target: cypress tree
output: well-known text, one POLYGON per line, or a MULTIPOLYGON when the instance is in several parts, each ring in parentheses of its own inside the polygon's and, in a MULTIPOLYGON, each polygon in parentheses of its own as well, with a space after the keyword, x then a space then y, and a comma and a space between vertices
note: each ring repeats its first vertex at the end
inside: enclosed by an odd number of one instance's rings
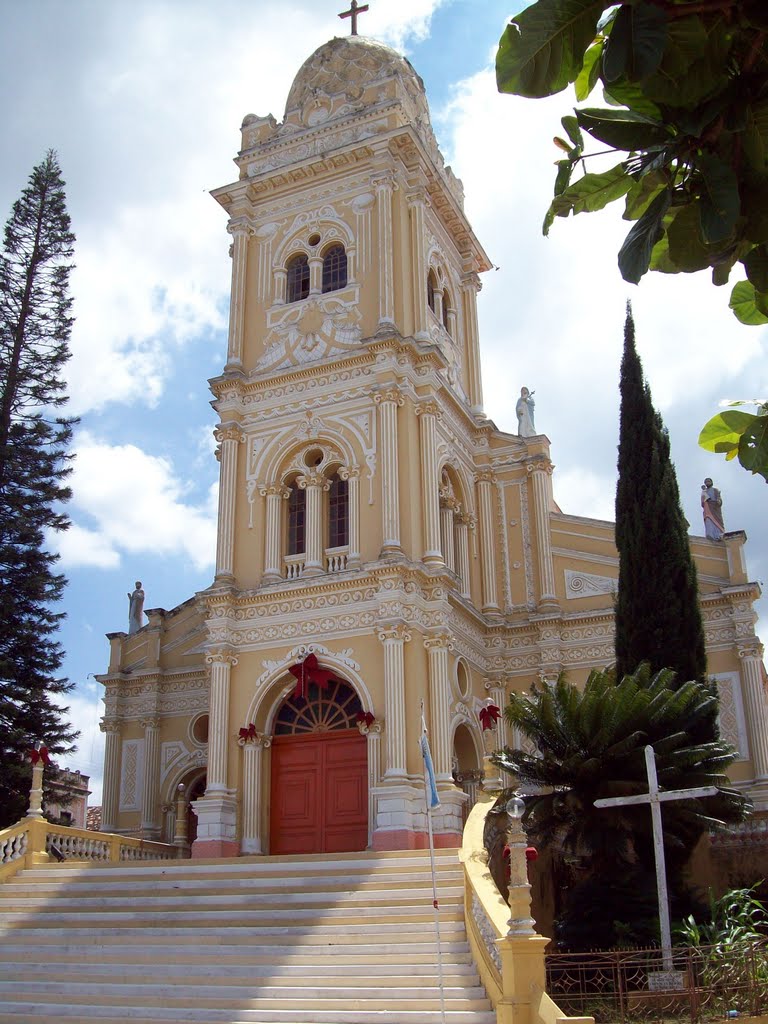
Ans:
POLYGON ((66 208, 64 186, 55 153, 50 152, 34 170, 5 227, 0 264, 0 828, 17 821, 26 811, 31 770, 25 756, 31 747, 44 743, 52 754, 68 753, 77 734, 68 724, 62 698, 74 685, 58 675, 64 655, 56 634, 63 614, 54 610, 67 582, 55 569, 58 556, 46 548, 49 535, 70 526, 62 507, 71 495, 65 481, 70 471, 68 449, 75 420, 58 417, 55 411, 67 402, 63 370, 70 354, 71 308, 68 286, 74 238, 66 208))
POLYGON ((635 670, 641 662, 648 662, 653 672, 669 667, 676 673, 678 684, 688 680, 706 681, 706 657, 695 566, 690 552, 686 522, 680 504, 678 485, 670 454, 669 435, 652 403, 651 394, 635 346, 635 330, 631 307, 627 305, 620 387, 621 401, 616 510, 616 542, 619 554, 619 580, 616 604, 616 666, 618 679, 635 670))

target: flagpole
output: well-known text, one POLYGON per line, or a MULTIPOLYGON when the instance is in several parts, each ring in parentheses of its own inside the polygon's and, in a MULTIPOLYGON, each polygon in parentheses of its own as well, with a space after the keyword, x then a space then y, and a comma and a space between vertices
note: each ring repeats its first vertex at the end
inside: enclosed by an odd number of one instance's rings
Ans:
POLYGON ((434 806, 439 806, 436 789, 424 713, 424 702, 422 698, 421 707, 422 738, 420 746, 424 762, 425 808, 426 812, 433 898, 433 911, 437 950, 438 978, 442 1024, 446 1024, 443 967, 440 930, 435 857, 432 821, 432 810, 434 806))

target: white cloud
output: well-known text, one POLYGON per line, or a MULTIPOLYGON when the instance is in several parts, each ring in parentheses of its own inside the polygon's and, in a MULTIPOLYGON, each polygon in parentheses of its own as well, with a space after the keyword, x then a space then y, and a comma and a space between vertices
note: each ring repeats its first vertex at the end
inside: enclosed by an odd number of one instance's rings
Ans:
POLYGON ((62 768, 69 768, 90 776, 89 786, 91 793, 88 802, 90 806, 98 806, 102 799, 102 785, 104 754, 104 735, 100 732, 99 723, 104 711, 102 699, 103 691, 102 685, 88 679, 86 683, 80 685, 71 693, 60 698, 60 704, 69 707, 68 719, 80 733, 76 751, 67 757, 56 757, 56 763, 62 768))
POLYGON ((148 553, 154 556, 183 555, 197 570, 213 566, 215 554, 217 485, 212 485, 203 501, 197 503, 184 501, 188 486, 176 476, 170 462, 162 457, 150 455, 133 445, 111 445, 98 440, 86 431, 78 435, 71 483, 73 494, 71 514, 75 526, 68 532, 72 539, 68 544, 66 533, 56 540, 64 569, 85 565, 112 568, 119 564, 121 553, 148 553))
POLYGON ((615 513, 615 478, 607 478, 587 469, 567 469, 556 472, 553 478, 555 500, 563 513, 613 522, 615 513))

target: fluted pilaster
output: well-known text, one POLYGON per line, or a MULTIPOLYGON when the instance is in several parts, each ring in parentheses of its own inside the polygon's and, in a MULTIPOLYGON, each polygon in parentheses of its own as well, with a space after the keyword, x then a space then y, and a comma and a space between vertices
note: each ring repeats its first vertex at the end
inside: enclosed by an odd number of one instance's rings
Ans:
POLYGON ((553 562, 550 520, 549 516, 551 501, 551 476, 554 466, 547 460, 543 459, 528 464, 526 468, 532 481, 537 537, 537 557, 539 577, 539 603, 544 606, 557 604, 553 562))
POLYGON ((385 779, 405 777, 407 772, 405 737, 405 692, 404 643, 410 640, 411 636, 407 629, 401 624, 380 627, 376 632, 384 648, 384 684, 385 690, 386 752, 385 779))
POLYGON ((464 324, 464 332, 467 355, 467 379, 470 403, 472 412, 478 414, 482 412, 483 406, 483 399, 477 312, 477 295, 483 286, 478 275, 474 271, 464 275, 462 279, 462 301, 464 324))
POLYGON ((471 589, 470 578, 469 541, 470 518, 467 514, 460 511, 456 518, 456 569, 461 580, 461 596, 469 598, 471 589))
POLYGON ((428 654, 429 669, 430 717, 431 726, 430 737, 436 780, 446 782, 452 781, 452 769, 450 735, 450 683, 448 671, 448 653, 452 648, 451 636, 442 632, 425 637, 423 642, 428 654))
POLYGON ((220 481, 218 505, 218 523, 216 569, 216 577, 232 577, 234 569, 234 527, 236 500, 237 468, 238 446, 244 439, 240 428, 233 424, 223 424, 215 430, 215 437, 220 446, 220 481))
POLYGON ((407 198, 410 226, 410 239, 412 258, 413 324, 414 337, 419 340, 429 340, 427 304, 427 277, 425 212, 427 201, 423 188, 409 192, 407 198))
POLYGON ((105 747, 104 776, 102 802, 102 830, 106 832, 115 832, 118 822, 122 744, 121 727, 117 720, 104 719, 100 727, 105 734, 105 747))
POLYGON ((502 716, 498 721, 496 727, 498 748, 502 748, 510 745, 509 727, 504 715, 504 711, 508 702, 506 687, 503 681, 497 680, 489 680, 485 682, 485 688, 491 700, 499 707, 502 712, 502 716))
POLYGON ((290 495, 290 490, 280 485, 260 488, 260 494, 266 497, 266 518, 265 541, 264 570, 264 582, 277 582, 282 578, 283 572, 281 542, 282 532, 281 528, 282 518, 281 512, 282 504, 290 495))
POLYGON ((439 411, 435 402, 424 402, 416 407, 416 413, 419 418, 420 434, 424 547, 423 562, 438 564, 443 563, 443 554, 441 546, 439 498, 439 484, 437 466, 437 433, 436 428, 439 411))
POLYGON ((151 718, 143 721, 142 725, 144 729, 144 767, 142 787, 142 816, 141 827, 144 838, 153 839, 158 837, 160 833, 160 825, 157 819, 157 800, 159 785, 160 754, 159 739, 159 718, 151 718))
POLYGON ((382 555, 401 551, 400 530, 397 410, 405 402, 398 388, 390 387, 374 395, 374 401, 379 407, 379 429, 381 460, 382 500, 382 522, 383 536, 382 555))
POLYGON ((493 507, 493 495, 495 484, 495 476, 489 471, 483 471, 477 475, 480 520, 481 562, 482 586, 482 611, 493 612, 498 611, 496 560, 496 552, 493 507))
POLYGON ((233 235, 231 293, 227 364, 227 369, 235 369, 242 367, 242 360, 245 318, 247 265, 249 240, 251 230, 248 225, 241 222, 233 222, 228 227, 229 234, 233 235))
POLYGON ((206 796, 210 794, 227 792, 227 775, 229 728, 229 704, 231 668, 237 664, 237 658, 230 652, 225 650, 211 651, 206 657, 206 661, 210 666, 210 693, 208 759, 206 796))
POLYGON ((747 730, 754 776, 755 780, 768 780, 768 717, 762 675, 762 663, 763 647, 755 638, 754 642, 740 646, 738 654, 741 662, 741 677, 747 730))
POLYGON ((392 203, 394 187, 394 175, 389 171, 373 177, 372 181, 376 194, 378 233, 379 307, 379 328, 384 329, 394 326, 394 276, 393 269, 394 263, 393 242, 392 203))
POLYGON ((348 504, 349 520, 348 557, 347 562, 348 568, 356 568, 360 566, 360 469, 356 466, 350 467, 341 467, 338 471, 339 478, 348 482, 348 504))
POLYGON ((264 852, 261 831, 261 818, 260 811, 263 769, 263 751, 271 746, 271 737, 259 734, 237 741, 243 748, 242 836, 241 843, 241 854, 260 854, 264 852))
POLYGON ((440 514, 441 544, 445 563, 450 570, 456 571, 455 519, 457 503, 451 494, 445 494, 440 491, 440 514))
POLYGON ((323 505, 322 496, 331 486, 330 481, 320 474, 312 472, 297 478, 298 487, 306 490, 305 566, 302 575, 306 577, 321 575, 325 570, 323 559, 323 537, 322 533, 323 517, 323 505))

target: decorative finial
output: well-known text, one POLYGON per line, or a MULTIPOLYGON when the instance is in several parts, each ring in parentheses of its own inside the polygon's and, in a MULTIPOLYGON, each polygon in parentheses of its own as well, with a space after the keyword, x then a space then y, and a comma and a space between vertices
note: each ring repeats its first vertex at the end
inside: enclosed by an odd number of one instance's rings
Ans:
POLYGON ((358 0, 351 0, 351 6, 349 10, 338 15, 342 19, 351 18, 351 36, 358 36, 357 25, 357 20, 358 14, 369 10, 369 5, 367 4, 361 6, 358 4, 358 0))

